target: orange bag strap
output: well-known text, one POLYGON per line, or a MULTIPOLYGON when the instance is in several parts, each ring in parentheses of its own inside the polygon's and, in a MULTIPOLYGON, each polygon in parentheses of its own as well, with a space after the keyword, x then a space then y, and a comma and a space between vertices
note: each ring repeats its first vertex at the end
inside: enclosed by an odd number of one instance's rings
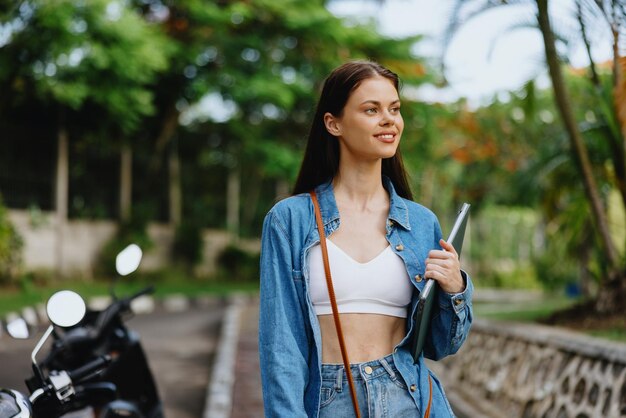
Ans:
MULTIPOLYGON (((350 369, 350 364, 347 353, 339 316, 332 280, 326 243, 326 238, 320 209, 316 194, 313 190, 310 194, 314 205, 316 222, 320 238, 320 244, 322 252, 323 261, 327 284, 328 292, 332 309, 334 321, 339 342, 344 366, 348 380, 354 410, 357 418, 361 418, 356 391, 352 375, 350 369)), ((429 418, 432 404, 432 381, 429 374, 429 399, 426 411, 423 418, 429 418)))
POLYGON ((335 326, 340 346, 344 366, 348 380, 351 396, 356 417, 361 418, 357 397, 351 370, 340 321, 332 280, 327 250, 325 233, 319 205, 315 191, 310 192, 315 211, 316 222, 320 237, 320 243, 329 296, 331 304, 335 326))
POLYGON ((432 380, 430 375, 430 373, 428 377, 429 379, 429 399, 426 411, 425 412, 424 418, 428 418, 430 417, 430 413, 432 402, 432 380))

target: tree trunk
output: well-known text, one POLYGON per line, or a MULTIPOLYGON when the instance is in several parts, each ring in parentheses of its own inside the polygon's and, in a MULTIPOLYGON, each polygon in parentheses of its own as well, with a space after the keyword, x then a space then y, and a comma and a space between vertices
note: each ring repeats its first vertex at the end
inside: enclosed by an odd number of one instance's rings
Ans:
POLYGON ((595 303, 595 307, 598 312, 602 314, 626 314, 626 305, 624 301, 626 298, 626 275, 622 272, 617 272, 602 283, 595 303))
POLYGON ((182 189, 181 185, 180 162, 178 151, 175 140, 174 141, 170 151, 169 160, 169 209, 170 223, 175 226, 179 226, 182 218, 182 189))
POLYGON ((227 185, 227 228, 233 240, 237 242, 239 235, 239 222, 240 200, 240 171, 238 167, 235 167, 230 170, 228 174, 227 185))
POLYGON ((245 201, 241 211, 241 224, 245 228, 249 228, 254 220, 262 188, 262 177, 260 174, 256 174, 249 177, 244 191, 245 201))
POLYGON ((120 219, 123 223, 129 221, 131 215, 132 197, 132 149, 129 144, 124 144, 121 149, 120 164, 120 219))
POLYGON ((169 142, 171 141, 178 126, 178 119, 180 114, 173 103, 168 109, 164 116, 164 117, 159 134, 155 142, 155 151, 152 156, 150 166, 152 172, 157 172, 161 166, 162 156, 169 142))
POLYGON ((276 202, 277 202, 289 196, 290 194, 290 188, 289 184, 286 180, 282 179, 278 179, 276 182, 275 187, 275 198, 276 202))
POLYGON ((543 36, 546 57, 557 106, 562 120, 564 124, 583 179, 584 190, 591 207, 592 219, 600 235, 602 245, 609 264, 609 270, 615 274, 620 270, 620 260, 609 231, 606 214, 593 173, 587 149, 577 125, 571 108, 567 90, 565 85, 555 44, 555 38, 551 28, 548 12, 548 0, 536 0, 538 7, 538 23, 543 36))
MULTIPOLYGON (((613 91, 614 97, 615 112, 621 129, 620 130, 622 137, 621 145, 622 149, 617 151, 618 156, 614 158, 620 158, 621 166, 616 166, 617 178, 621 180, 620 187, 620 191, 622 195, 622 201, 626 210, 626 57, 619 57, 615 44, 614 46, 614 60, 615 64, 614 71, 614 78, 615 86, 613 91), (618 171, 621 169, 621 173, 618 171)), ((613 36, 619 36, 617 34, 613 36)))
POLYGON ((69 142, 68 133, 65 125, 65 121, 63 112, 61 109, 59 116, 57 159, 55 185, 55 205, 57 221, 56 238, 56 258, 57 274, 62 278, 65 274, 65 269, 64 238, 68 215, 69 176, 69 162, 68 164, 69 142))

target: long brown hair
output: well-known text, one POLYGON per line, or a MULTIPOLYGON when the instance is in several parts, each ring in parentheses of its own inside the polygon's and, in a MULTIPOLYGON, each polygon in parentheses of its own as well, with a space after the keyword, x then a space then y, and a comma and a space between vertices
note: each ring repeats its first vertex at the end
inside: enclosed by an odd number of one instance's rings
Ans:
MULTIPOLYGON (((324 122, 324 115, 328 112, 337 117, 341 117, 346 103, 351 93, 365 80, 377 76, 381 76, 390 80, 399 92, 399 78, 396 74, 379 64, 371 61, 353 61, 344 64, 334 70, 325 80, 308 137, 306 149, 294 189, 294 194, 309 192, 317 186, 334 178, 337 173, 339 165, 339 144, 338 139, 327 131, 324 122)), ((382 174, 390 178, 398 195, 412 200, 412 195, 402 160, 399 148, 393 157, 382 159, 382 174)))

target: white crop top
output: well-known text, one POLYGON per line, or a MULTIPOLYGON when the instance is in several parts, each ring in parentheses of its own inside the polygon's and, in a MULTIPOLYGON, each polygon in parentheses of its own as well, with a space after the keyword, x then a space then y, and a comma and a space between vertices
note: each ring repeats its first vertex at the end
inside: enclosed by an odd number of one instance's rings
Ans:
MULTIPOLYGON (((330 267, 338 310, 341 313, 373 313, 407 318, 407 308, 410 303, 413 289, 409 277, 402 259, 394 253, 390 246, 373 259, 366 263, 360 263, 356 261, 342 250, 330 240, 326 239, 330 267)), ((317 315, 332 314, 324 268, 321 248, 319 244, 311 248, 309 253, 310 293, 314 309, 317 315)))

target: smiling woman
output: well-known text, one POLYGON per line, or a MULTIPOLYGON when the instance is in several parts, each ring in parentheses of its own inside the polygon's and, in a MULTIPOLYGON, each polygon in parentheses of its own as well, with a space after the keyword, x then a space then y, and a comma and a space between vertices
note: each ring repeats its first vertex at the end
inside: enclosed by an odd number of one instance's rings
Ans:
POLYGON ((262 234, 259 344, 265 416, 314 417, 382 416, 403 417, 453 417, 452 411, 439 382, 424 363, 424 356, 437 360, 457 351, 467 336, 472 318, 471 305, 473 286, 468 276, 461 272, 457 254, 453 247, 442 240, 438 220, 432 212, 413 201, 398 147, 404 126, 400 110, 399 81, 396 74, 374 62, 357 60, 336 68, 325 81, 310 131, 306 150, 293 196, 276 204, 266 216, 262 234), (437 280, 441 291, 425 350, 415 364, 409 349, 412 332, 412 317, 419 292, 424 288, 425 278, 437 280))

